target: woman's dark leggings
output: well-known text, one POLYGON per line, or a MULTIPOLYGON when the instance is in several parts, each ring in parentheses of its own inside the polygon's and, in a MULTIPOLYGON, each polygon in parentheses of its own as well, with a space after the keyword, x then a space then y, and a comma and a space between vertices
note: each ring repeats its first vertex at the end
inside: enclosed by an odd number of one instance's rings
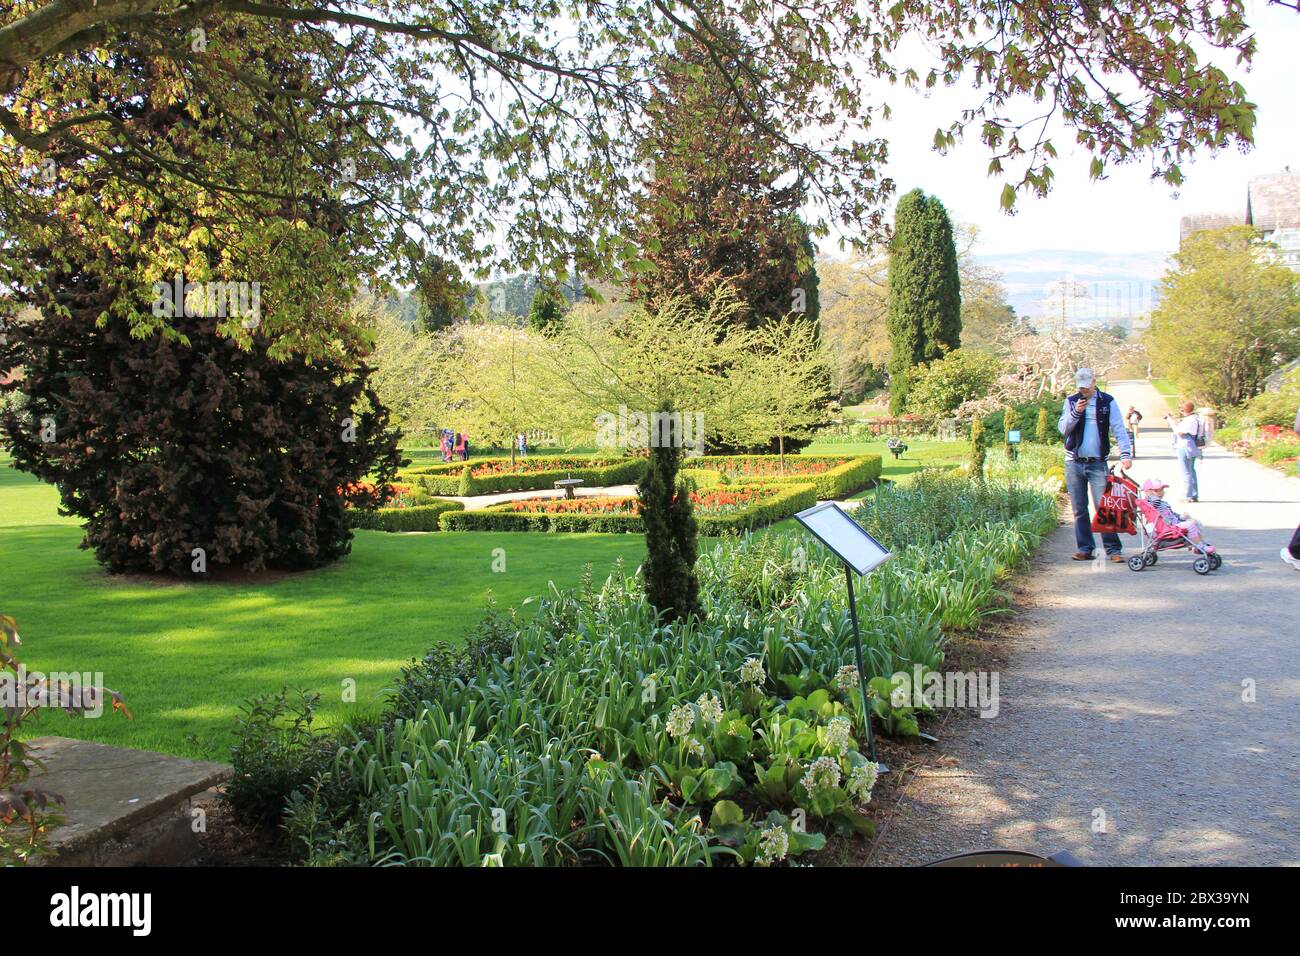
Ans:
POLYGON ((1298 526, 1289 544, 1289 551, 1292 557, 1300 560, 1300 526, 1298 526))

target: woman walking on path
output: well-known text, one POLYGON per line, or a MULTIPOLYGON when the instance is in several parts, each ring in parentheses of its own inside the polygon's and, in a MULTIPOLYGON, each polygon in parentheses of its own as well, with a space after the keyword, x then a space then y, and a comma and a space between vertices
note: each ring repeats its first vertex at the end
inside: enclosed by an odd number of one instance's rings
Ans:
POLYGON ((1171 424, 1175 451, 1181 467, 1184 481, 1183 497, 1185 501, 1197 502, 1199 498, 1199 490, 1196 469, 1196 460, 1202 456, 1201 447, 1203 443, 1204 426, 1199 417, 1194 412, 1194 404, 1185 400, 1180 407, 1183 417, 1175 422, 1172 415, 1164 416, 1171 424))

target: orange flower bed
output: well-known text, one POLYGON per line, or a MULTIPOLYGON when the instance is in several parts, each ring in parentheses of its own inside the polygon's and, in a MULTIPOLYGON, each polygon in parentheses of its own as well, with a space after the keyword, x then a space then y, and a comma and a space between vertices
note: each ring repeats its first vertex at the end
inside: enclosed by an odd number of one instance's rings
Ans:
MULTIPOLYGON (((562 514, 567 513, 592 514, 617 514, 640 515, 640 502, 634 497, 585 496, 576 499, 556 498, 538 498, 516 501, 497 506, 500 510, 519 513, 562 514)), ((703 516, 719 516, 741 512, 753 505, 779 493, 779 489, 770 487, 734 487, 692 492, 691 501, 696 514, 703 516)))
POLYGON ((853 460, 849 458, 835 459, 811 459, 800 456, 788 456, 783 470, 779 460, 750 459, 710 462, 704 467, 732 476, 753 476, 772 477, 820 475, 853 460))
POLYGON ((524 474, 543 471, 554 471, 568 469, 587 469, 613 464, 612 460, 599 459, 546 457, 533 459, 518 458, 513 464, 507 459, 487 461, 470 467, 473 478, 482 478, 504 474, 524 474))

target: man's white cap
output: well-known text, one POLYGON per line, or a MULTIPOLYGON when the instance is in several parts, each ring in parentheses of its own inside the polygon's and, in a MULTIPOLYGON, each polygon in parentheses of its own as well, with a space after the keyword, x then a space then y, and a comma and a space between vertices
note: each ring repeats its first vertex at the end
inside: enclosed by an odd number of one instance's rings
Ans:
POLYGON ((1081 388, 1093 386, 1095 380, 1095 376, 1093 371, 1089 368, 1084 367, 1077 370, 1076 375, 1076 386, 1081 388))

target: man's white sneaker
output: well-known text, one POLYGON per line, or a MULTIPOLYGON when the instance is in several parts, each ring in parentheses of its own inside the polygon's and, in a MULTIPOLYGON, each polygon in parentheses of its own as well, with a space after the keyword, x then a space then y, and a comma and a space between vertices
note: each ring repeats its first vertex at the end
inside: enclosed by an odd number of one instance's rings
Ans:
POLYGON ((1300 560, 1292 556, 1287 547, 1283 547, 1280 551, 1280 556, 1282 560, 1294 568, 1300 571, 1300 560))

